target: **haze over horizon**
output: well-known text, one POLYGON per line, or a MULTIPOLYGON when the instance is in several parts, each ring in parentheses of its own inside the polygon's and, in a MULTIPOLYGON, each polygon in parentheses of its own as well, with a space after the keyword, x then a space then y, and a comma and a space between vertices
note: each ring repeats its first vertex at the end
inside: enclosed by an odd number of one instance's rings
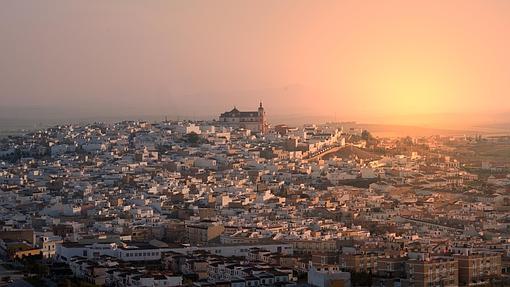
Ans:
POLYGON ((48 1, 3 1, 0 5, 0 38, 2 42, 0 53, 0 118, 13 117, 79 118, 154 115, 193 117, 215 116, 235 106, 245 109, 256 109, 259 101, 264 101, 269 117, 293 116, 373 123, 413 125, 451 128, 510 123, 510 35, 510 2, 501 0, 477 1, 320 1, 254 1, 250 2, 228 1, 48 1))

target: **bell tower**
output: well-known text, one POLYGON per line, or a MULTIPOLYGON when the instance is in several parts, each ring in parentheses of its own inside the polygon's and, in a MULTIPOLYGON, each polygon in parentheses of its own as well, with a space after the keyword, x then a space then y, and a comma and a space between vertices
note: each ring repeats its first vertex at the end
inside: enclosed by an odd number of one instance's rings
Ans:
POLYGON ((263 116, 264 114, 264 109, 261 101, 259 105, 258 112, 259 116, 263 116))
POLYGON ((259 105, 258 111, 259 123, 259 129, 260 133, 265 133, 267 130, 267 125, 265 116, 265 112, 261 101, 259 105))

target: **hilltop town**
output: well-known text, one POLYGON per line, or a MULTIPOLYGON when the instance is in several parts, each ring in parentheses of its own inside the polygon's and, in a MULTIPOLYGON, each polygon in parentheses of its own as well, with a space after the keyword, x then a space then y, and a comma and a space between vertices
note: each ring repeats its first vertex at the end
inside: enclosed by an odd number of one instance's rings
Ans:
POLYGON ((235 108, 210 121, 125 121, 112 124, 63 125, 0 139, 0 252, 3 259, 0 268, 0 286, 19 279, 35 286, 160 286, 486 286, 508 286, 510 266, 510 163, 503 148, 497 156, 479 153, 486 143, 507 147, 510 143, 509 137, 465 137, 378 138, 366 130, 347 128, 340 122, 294 127, 282 124, 270 126, 261 102, 257 111, 243 112, 235 108))

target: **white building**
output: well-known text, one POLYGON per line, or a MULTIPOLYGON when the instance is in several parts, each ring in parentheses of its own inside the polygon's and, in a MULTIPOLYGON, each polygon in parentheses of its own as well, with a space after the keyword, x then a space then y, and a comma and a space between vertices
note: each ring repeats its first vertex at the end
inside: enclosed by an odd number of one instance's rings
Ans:
POLYGON ((107 255, 125 261, 151 261, 160 260, 162 253, 170 251, 185 254, 189 253, 196 250, 203 250, 214 254, 228 257, 233 256, 247 256, 251 248, 262 248, 271 252, 276 252, 288 255, 293 255, 293 248, 291 244, 281 243, 254 244, 244 245, 224 245, 201 247, 181 247, 177 248, 163 247, 158 248, 148 244, 119 245, 115 243, 100 243, 88 244, 65 243, 57 245, 56 254, 56 259, 61 262, 68 262, 73 256, 79 256, 91 259, 97 258, 102 255, 107 255))
POLYGON ((350 272, 341 272, 337 266, 323 266, 319 267, 311 266, 308 272, 308 284, 318 287, 343 286, 351 287, 350 278, 350 272))

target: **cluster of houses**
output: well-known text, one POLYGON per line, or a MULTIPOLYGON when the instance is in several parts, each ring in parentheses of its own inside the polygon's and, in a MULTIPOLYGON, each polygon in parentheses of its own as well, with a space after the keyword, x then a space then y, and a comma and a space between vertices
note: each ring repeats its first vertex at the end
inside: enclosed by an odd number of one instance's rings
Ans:
POLYGON ((396 139, 379 139, 376 143, 359 129, 344 129, 341 124, 308 125, 298 128, 280 125, 270 129, 261 111, 245 114, 234 111, 223 115, 221 121, 201 122, 158 122, 128 121, 111 124, 65 125, 0 139, 0 251, 5 260, 21 262, 35 256, 50 267, 57 262, 68 266, 74 279, 107 286, 289 286, 304 284, 311 286, 351 286, 365 280, 377 286, 471 286, 504 282, 508 270, 510 251, 510 176, 501 171, 491 176, 484 176, 463 167, 463 162, 452 157, 445 138, 435 137, 408 140, 396 139), (251 119, 230 119, 237 116, 251 119))

